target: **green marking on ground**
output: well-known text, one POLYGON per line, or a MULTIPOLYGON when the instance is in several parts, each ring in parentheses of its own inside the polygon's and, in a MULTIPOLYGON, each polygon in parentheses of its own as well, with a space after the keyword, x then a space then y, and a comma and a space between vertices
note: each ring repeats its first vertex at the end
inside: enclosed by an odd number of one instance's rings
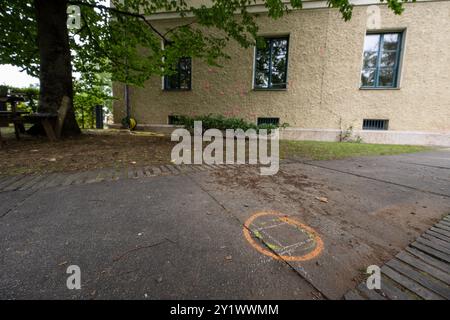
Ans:
POLYGON ((256 230, 254 231, 253 232, 256 238, 261 239, 262 239, 262 236, 260 232, 256 230))
POLYGON ((273 251, 280 251, 282 248, 279 246, 266 242, 265 241, 266 246, 270 248, 273 251))

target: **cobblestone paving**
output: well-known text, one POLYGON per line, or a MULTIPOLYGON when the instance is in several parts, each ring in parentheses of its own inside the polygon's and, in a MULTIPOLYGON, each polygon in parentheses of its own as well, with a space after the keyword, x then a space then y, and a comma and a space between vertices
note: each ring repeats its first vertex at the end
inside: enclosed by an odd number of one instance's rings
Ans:
POLYGON ((96 183, 106 181, 115 181, 121 179, 134 179, 147 178, 159 176, 178 175, 196 172, 209 171, 235 167, 235 165, 204 165, 166 165, 142 167, 137 168, 115 169, 106 169, 68 173, 59 173, 27 175, 4 176, 0 176, 0 192, 20 191, 29 190, 36 190, 53 187, 85 184, 96 183))

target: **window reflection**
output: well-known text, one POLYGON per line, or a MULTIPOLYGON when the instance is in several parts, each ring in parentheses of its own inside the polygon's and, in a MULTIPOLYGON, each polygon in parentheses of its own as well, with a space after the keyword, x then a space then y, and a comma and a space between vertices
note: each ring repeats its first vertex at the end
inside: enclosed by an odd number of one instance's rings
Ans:
POLYGON ((266 38, 265 40, 264 47, 256 49, 255 74, 255 88, 268 89, 281 89, 286 88, 288 56, 288 38, 266 38))
POLYGON ((380 34, 367 34, 365 38, 363 60, 363 67, 361 73, 361 87, 397 87, 399 62, 401 46, 401 33, 382 33, 380 34))
POLYGON ((169 76, 165 76, 164 87, 165 90, 191 90, 191 75, 192 59, 189 57, 180 58, 175 70, 177 72, 174 74, 169 76))

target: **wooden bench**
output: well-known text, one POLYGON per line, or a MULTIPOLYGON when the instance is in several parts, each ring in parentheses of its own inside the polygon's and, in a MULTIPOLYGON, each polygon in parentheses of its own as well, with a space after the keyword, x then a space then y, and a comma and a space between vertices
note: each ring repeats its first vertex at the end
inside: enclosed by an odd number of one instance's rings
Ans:
MULTIPOLYGON (((0 125, 4 127, 10 123, 14 124, 16 138, 19 140, 20 138, 20 133, 25 133, 24 126, 25 123, 36 124, 41 124, 45 131, 46 135, 50 141, 54 141, 58 139, 57 133, 55 131, 55 127, 57 123, 58 115, 50 113, 25 113, 17 113, 13 115, 11 112, 6 112, 0 111, 0 125)), ((3 141, 0 130, 0 146, 3 145, 3 141)))
MULTIPOLYGON (((15 134, 17 139, 19 139, 19 132, 24 133, 25 130, 19 119, 20 119, 21 115, 28 114, 28 112, 16 111, 17 112, 5 111, 0 111, 0 128, 5 127, 9 127, 10 123, 14 124, 15 134)), ((4 144, 2 138, 1 133, 1 129, 0 132, 0 145, 4 144)))
MULTIPOLYGON (((24 131, 23 123, 41 124, 44 129, 47 136, 50 141, 54 141, 61 138, 62 130, 65 118, 70 106, 70 100, 68 97, 64 96, 62 100, 61 105, 57 113, 45 113, 41 112, 33 113, 29 113, 19 112, 15 111, 15 105, 13 105, 13 112, 8 112, 0 111, 0 115, 7 112, 9 118, 5 117, 4 121, 8 121, 14 123, 15 130, 16 134, 16 138, 19 139, 19 133, 24 131)), ((2 142, 0 131, 0 146, 2 142)), ((0 116, 0 122, 3 117, 0 116)))
MULTIPOLYGON (((23 114, 27 114, 28 112, 17 111, 17 106, 18 102, 26 101, 23 96, 19 95, 11 94, 13 95, 8 95, 0 96, 0 127, 8 127, 10 123, 14 124, 16 138, 19 139, 19 132, 24 132, 24 127, 20 123, 15 121, 17 117, 18 118, 23 114), (7 111, 7 106, 8 102, 11 106, 11 111, 7 111)), ((0 131, 0 146, 4 145, 1 135, 1 129, 0 131)))
POLYGON ((54 141, 58 138, 54 128, 56 124, 58 118, 58 114, 52 113, 30 113, 32 114, 25 115, 15 120, 23 122, 21 123, 41 124, 44 129, 47 136, 50 141, 54 141))

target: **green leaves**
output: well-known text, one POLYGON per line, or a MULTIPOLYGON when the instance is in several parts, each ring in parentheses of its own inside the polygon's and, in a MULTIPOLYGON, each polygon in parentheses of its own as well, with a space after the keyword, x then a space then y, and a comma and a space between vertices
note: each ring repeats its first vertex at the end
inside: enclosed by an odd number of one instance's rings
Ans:
POLYGON ((33 76, 39 75, 39 58, 36 39, 37 33, 34 17, 34 12, 33 1, 29 0, 16 0, 14 1, 0 1, 0 28, 1 32, 0 41, 0 64, 9 64, 17 66, 33 76))
POLYGON ((382 2, 387 2, 389 8, 396 14, 400 14, 404 11, 404 7, 402 5, 403 3, 410 2, 416 2, 416 0, 379 0, 382 2))
POLYGON ((109 113, 112 108, 112 102, 114 98, 112 97, 110 76, 107 74, 96 74, 94 78, 87 80, 82 75, 82 78, 74 82, 74 107, 75 115, 80 127, 84 128, 93 126, 95 117, 93 109, 96 105, 101 105, 107 109, 109 113))
POLYGON ((328 6, 331 8, 335 8, 339 9, 340 13, 342 14, 342 18, 346 21, 350 20, 352 16, 353 9, 353 5, 348 1, 350 0, 328 0, 328 6))
POLYGON ((185 115, 177 116, 177 120, 175 124, 184 126, 186 129, 190 130, 194 129, 194 121, 201 121, 203 131, 210 129, 216 129, 220 130, 235 129, 233 130, 241 129, 245 131, 249 129, 253 129, 257 131, 262 129, 269 130, 280 128, 284 128, 288 127, 288 124, 279 125, 265 124, 257 125, 239 118, 230 117, 228 118, 222 115, 217 115, 210 114, 204 115, 191 117, 185 115))
MULTIPOLYGON (((104 3, 96 0, 60 0, 81 7, 82 29, 70 31, 70 43, 72 54, 72 63, 74 71, 82 74, 85 81, 95 82, 95 73, 111 73, 112 80, 142 86, 151 76, 169 74, 173 72, 172 67, 180 57, 188 56, 201 59, 212 65, 219 65, 228 58, 224 50, 229 41, 235 41, 245 48, 256 44, 259 30, 256 15, 250 12, 249 7, 261 4, 259 0, 211 0, 210 4, 193 8, 184 0, 112 0, 114 7, 106 7, 104 3), (168 12, 179 15, 177 25, 170 27, 162 27, 151 16, 162 12, 168 12)), ((0 39, 0 64, 11 64, 20 67, 33 76, 38 76, 40 63, 36 38, 36 25, 32 0, 9 0, 0 2, 0 28, 3 33, 0 39)), ((280 18, 293 9, 302 8, 303 0, 263 0, 262 5, 266 8, 268 16, 274 19, 280 18)), ((344 20, 351 19, 353 6, 348 0, 327 0, 329 7, 336 8, 340 11, 344 20)), ((399 15, 403 10, 402 4, 409 0, 380 0, 387 2, 388 7, 399 15)))

